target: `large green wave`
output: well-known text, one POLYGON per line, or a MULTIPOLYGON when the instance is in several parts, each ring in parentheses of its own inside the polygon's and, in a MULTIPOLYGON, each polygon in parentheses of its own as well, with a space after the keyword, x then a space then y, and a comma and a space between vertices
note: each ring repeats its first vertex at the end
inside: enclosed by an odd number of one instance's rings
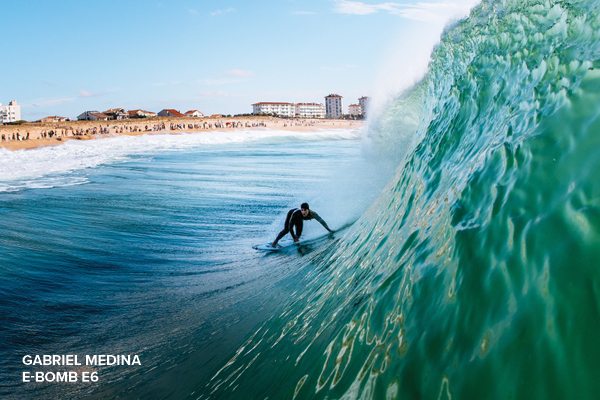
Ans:
POLYGON ((230 398, 508 398, 537 399, 560 398, 596 398, 600 392, 600 160, 600 11, 600 1, 504 1, 484 1, 465 19, 449 27, 433 53, 428 74, 414 89, 399 96, 380 117, 379 134, 393 151, 404 152, 396 174, 375 203, 336 244, 300 260, 305 276, 282 313, 268 320, 212 379, 201 397, 230 398), (407 114, 414 123, 414 142, 396 141, 407 114))

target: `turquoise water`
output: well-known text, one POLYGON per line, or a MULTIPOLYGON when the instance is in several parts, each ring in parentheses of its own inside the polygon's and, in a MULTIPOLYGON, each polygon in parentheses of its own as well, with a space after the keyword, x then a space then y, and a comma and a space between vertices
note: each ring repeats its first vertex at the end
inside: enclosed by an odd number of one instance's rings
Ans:
POLYGON ((98 155, 90 148, 75 150, 87 155, 88 165, 66 163, 51 175, 38 172, 37 164, 49 169, 58 154, 41 153, 31 168, 5 183, 1 208, 3 237, 1 299, 3 392, 16 398, 54 395, 161 398, 279 398, 596 399, 600 390, 600 194, 600 5, 598 1, 486 1, 445 31, 423 80, 398 96, 372 121, 366 135, 370 155, 396 163, 391 178, 363 154, 357 137, 330 138, 270 137, 233 144, 188 143, 188 139, 148 144, 149 151, 137 156, 127 155, 117 141, 98 155), (104 382, 96 386, 14 386, 15 357, 27 351, 85 350, 142 353, 143 368, 103 370, 104 382), (357 221, 331 238, 323 238, 302 249, 264 257, 244 248, 277 232, 284 211, 306 197, 333 227, 357 221), (387 182, 383 189, 374 176, 387 182))
POLYGON ((596 399, 600 391, 600 228, 600 72, 600 4, 596 1, 484 1, 469 17, 448 29, 433 54, 429 70, 423 81, 393 101, 371 127, 372 143, 390 154, 402 147, 397 173, 379 197, 336 246, 331 246, 303 265, 305 276, 283 311, 263 324, 223 369, 213 376, 202 398, 231 398, 250 392, 253 398, 445 398, 596 399), (412 128, 412 135, 407 140, 405 130, 412 128))

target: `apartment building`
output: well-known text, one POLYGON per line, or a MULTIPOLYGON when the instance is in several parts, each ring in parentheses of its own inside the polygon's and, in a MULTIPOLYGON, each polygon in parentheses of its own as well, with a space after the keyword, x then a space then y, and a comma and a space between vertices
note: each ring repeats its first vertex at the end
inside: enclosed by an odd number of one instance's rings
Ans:
POLYGON ((21 120, 21 108, 15 100, 11 100, 7 105, 2 105, 0 102, 0 123, 6 123, 15 122, 21 120))
POLYGON ((342 118, 343 114, 342 107, 342 96, 335 94, 330 94, 325 97, 326 114, 326 118, 333 119, 337 119, 342 118))

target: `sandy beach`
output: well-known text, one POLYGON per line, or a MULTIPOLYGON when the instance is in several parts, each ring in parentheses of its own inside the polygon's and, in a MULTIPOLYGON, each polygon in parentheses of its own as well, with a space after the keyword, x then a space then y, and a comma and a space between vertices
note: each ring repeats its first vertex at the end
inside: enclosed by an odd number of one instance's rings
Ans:
POLYGON ((74 121, 51 123, 28 123, 21 125, 6 125, 0 126, 0 147, 10 150, 20 150, 59 145, 70 140, 89 140, 124 135, 169 134, 230 130, 239 129, 272 129, 295 130, 330 129, 349 129, 360 128, 365 121, 317 119, 286 119, 271 117, 258 117, 188 118, 175 118, 161 117, 142 119, 103 121, 74 121))

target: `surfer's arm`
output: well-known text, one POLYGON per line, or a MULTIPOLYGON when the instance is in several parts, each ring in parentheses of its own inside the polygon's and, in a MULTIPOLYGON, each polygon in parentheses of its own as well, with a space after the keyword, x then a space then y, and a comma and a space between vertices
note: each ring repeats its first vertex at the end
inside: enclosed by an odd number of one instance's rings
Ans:
POLYGON ((302 218, 298 216, 299 209, 291 213, 288 223, 288 229, 295 243, 296 242, 298 241, 301 233, 301 227, 298 226, 297 222, 297 218, 302 218))
POLYGON ((300 235, 296 235, 294 232, 294 228, 295 229, 292 225, 290 228, 290 235, 292 235, 292 239, 294 239, 294 242, 297 242, 299 237, 300 237, 300 235))
MULTIPOLYGON (((296 232, 295 231, 296 235, 295 238, 293 234, 292 235, 293 237, 295 242, 298 242, 300 237, 301 236, 303 227, 302 220, 300 220, 300 222, 296 224, 294 224, 296 232)), ((293 232, 293 230, 290 230, 290 232, 293 232)))
POLYGON ((317 220, 327 231, 332 232, 333 232, 333 230, 329 228, 329 227, 325 221, 315 212, 313 210, 313 218, 317 220))

